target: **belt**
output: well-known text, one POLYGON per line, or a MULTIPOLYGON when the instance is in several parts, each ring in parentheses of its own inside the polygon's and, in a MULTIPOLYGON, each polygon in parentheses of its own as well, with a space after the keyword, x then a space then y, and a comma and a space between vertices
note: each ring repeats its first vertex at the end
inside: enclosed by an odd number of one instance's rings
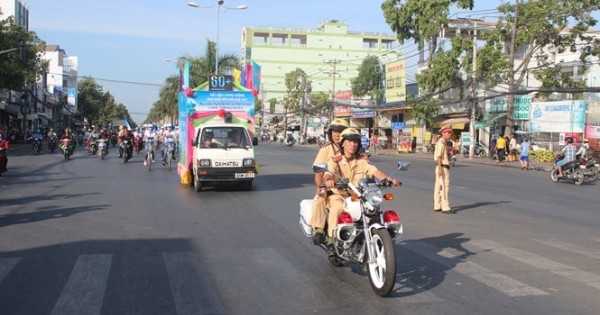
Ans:
POLYGON ((451 166, 447 165, 441 164, 443 165, 440 165, 444 168, 450 169, 448 168, 451 166))

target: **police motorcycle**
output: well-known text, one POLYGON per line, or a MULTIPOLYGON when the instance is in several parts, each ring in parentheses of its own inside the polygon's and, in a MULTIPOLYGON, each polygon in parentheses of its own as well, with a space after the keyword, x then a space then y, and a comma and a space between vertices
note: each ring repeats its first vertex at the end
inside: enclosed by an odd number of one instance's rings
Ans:
MULTIPOLYGON (((388 193, 384 194, 383 189, 393 186, 391 181, 372 178, 363 178, 356 187, 346 179, 337 178, 336 186, 350 188, 354 194, 344 201, 344 211, 340 213, 336 227, 333 232, 333 254, 328 257, 329 262, 336 267, 352 264, 360 264, 365 272, 367 272, 371 287, 376 294, 383 297, 388 295, 394 287, 396 276, 396 263, 393 239, 401 237, 403 228, 399 215, 393 210, 382 210, 381 205, 384 200, 393 200, 393 194, 388 193)), ((309 224, 312 214, 312 206, 313 198, 300 201, 300 215, 299 222, 304 236, 312 238, 315 232, 309 224)), ((327 172, 327 164, 313 165, 313 173, 327 172)), ((398 162, 398 170, 407 170, 410 164, 409 162, 398 162)), ((326 244, 319 244, 323 249, 328 250, 326 244)))
POLYGON ((39 155, 42 149, 42 138, 41 134, 37 134, 37 133, 32 136, 32 148, 34 155, 39 155))

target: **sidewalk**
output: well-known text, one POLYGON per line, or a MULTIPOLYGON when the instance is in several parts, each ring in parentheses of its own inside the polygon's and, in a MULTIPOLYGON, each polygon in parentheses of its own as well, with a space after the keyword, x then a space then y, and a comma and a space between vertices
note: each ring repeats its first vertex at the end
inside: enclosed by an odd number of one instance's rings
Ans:
MULTIPOLYGON (((508 167, 517 169, 521 169, 521 165, 518 160, 516 161, 510 161, 496 162, 496 160, 493 160, 488 157, 475 157, 471 159, 460 154, 461 155, 457 155, 457 164, 473 164, 486 165, 498 167, 508 167)), ((429 153, 418 152, 412 153, 399 153, 395 150, 391 149, 381 149, 377 151, 377 155, 393 155, 410 158, 424 159, 433 161, 433 152, 429 153)), ((545 171, 550 171, 552 168, 552 163, 541 163, 540 166, 545 171)))

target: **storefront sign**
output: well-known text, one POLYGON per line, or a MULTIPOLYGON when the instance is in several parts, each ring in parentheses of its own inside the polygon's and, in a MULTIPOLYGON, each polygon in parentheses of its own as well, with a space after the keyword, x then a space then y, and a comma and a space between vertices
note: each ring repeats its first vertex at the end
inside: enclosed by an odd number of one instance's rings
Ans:
POLYGON ((535 132, 562 132, 583 133, 584 130, 586 103, 583 99, 576 101, 566 101, 544 102, 538 102, 532 103, 531 108, 530 131, 535 132))
POLYGON ((585 130, 585 138, 589 138, 600 139, 600 125, 586 125, 585 130))

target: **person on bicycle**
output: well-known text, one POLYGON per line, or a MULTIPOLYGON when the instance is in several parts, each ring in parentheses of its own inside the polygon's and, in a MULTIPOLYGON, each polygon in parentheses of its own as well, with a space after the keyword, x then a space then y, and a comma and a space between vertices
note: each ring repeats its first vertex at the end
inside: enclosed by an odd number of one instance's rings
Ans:
POLYGON ((172 155, 174 159, 174 153, 176 138, 176 133, 174 130, 174 126, 171 124, 165 124, 164 129, 165 127, 165 130, 162 135, 161 140, 163 144, 162 157, 162 164, 164 165, 168 164, 166 160, 169 152, 168 153, 169 147, 172 155))
POLYGON ((146 144, 147 153, 144 162, 144 166, 146 166, 148 162, 149 163, 154 163, 154 147, 156 143, 157 138, 157 134, 155 130, 154 129, 152 124, 148 124, 146 127, 146 131, 144 133, 144 141, 146 144), (148 160, 148 155, 152 155, 151 156, 150 160, 148 160))

